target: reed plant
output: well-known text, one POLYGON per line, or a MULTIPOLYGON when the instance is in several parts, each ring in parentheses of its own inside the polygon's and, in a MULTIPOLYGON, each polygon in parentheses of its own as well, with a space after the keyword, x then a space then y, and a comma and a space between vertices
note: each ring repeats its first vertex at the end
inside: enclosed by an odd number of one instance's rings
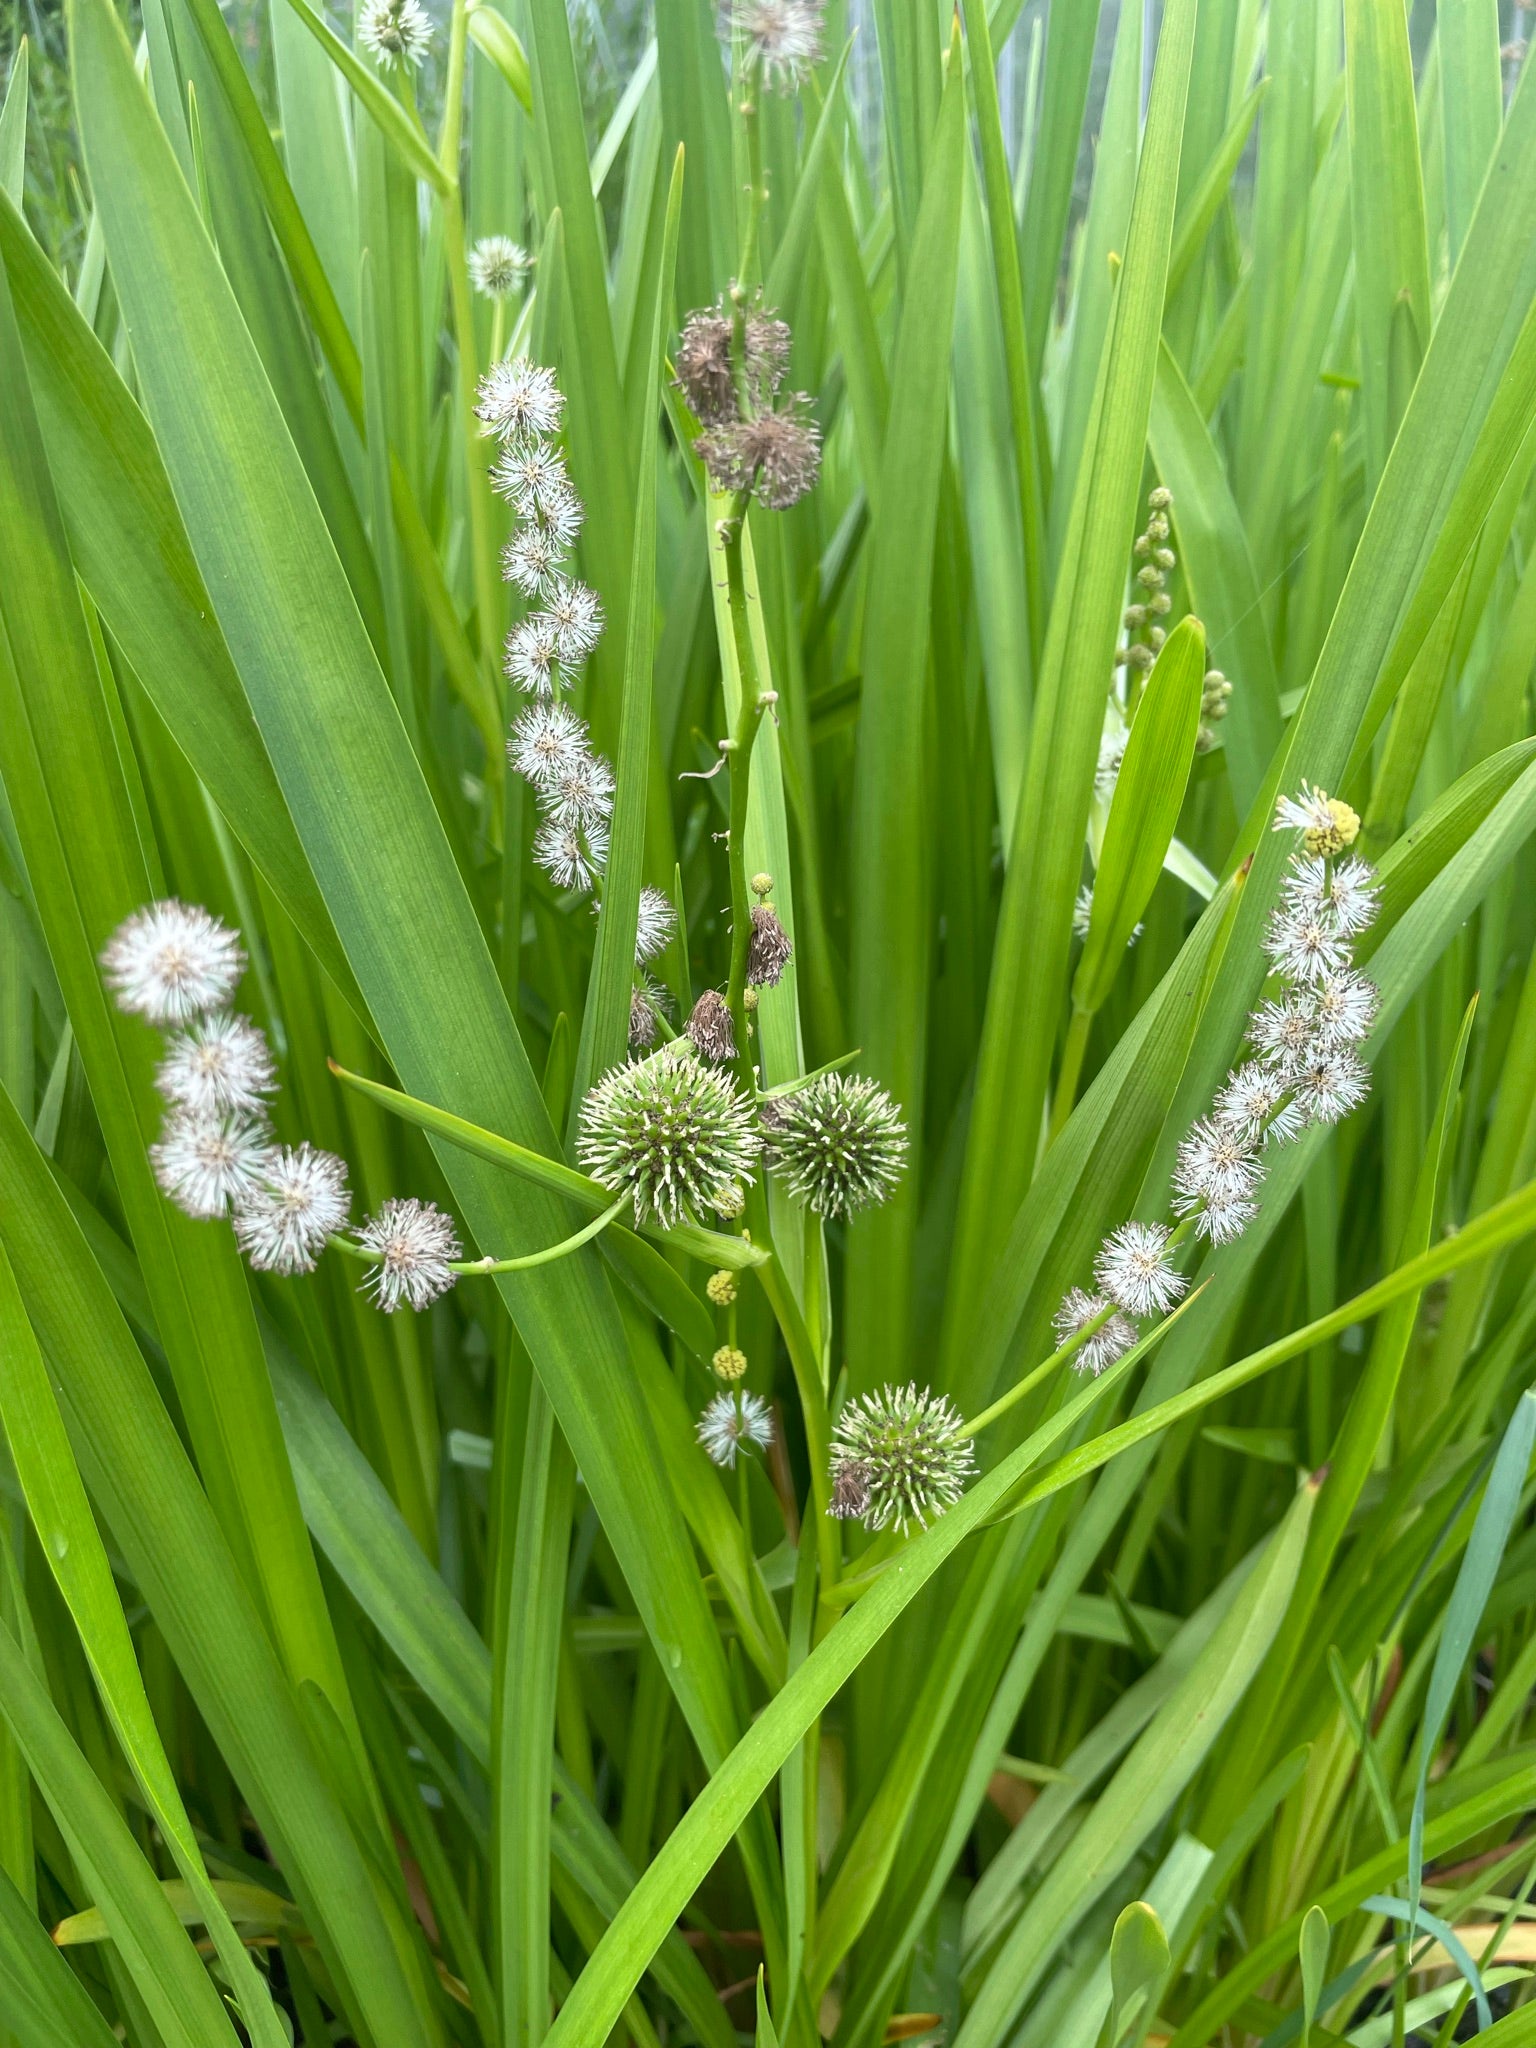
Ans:
POLYGON ((1536 2042, 1536 1268, 1536 562, 1536 114, 1519 13, 1490 0, 959 0, 657 0, 645 11, 549 0, 259 0, 72 0, 10 23, 0 177, 0 2048, 567 2048, 940 2042, 971 2048, 1536 2042))

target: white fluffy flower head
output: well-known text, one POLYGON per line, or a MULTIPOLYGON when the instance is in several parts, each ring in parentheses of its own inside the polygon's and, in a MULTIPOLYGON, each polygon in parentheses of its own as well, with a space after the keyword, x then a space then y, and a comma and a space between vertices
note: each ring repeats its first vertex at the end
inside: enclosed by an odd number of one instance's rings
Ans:
POLYGON ((609 842, 606 827, 596 820, 584 825, 568 823, 552 817, 542 823, 534 837, 533 856, 558 888, 584 894, 590 890, 605 866, 609 842))
POLYGON ((508 444, 490 468, 492 486, 509 501, 521 518, 551 520, 555 512, 573 495, 568 475, 560 453, 542 441, 530 440, 508 444))
POLYGON ((774 1433, 772 1417, 768 1404, 761 1396, 739 1389, 716 1394, 705 1407, 697 1423, 696 1436, 713 1463, 726 1469, 734 1469, 738 1451, 765 1450, 771 1446, 774 1433))
POLYGON ((1311 1015, 1318 1044, 1325 1049, 1357 1044, 1368 1036, 1379 1009, 1380 992, 1375 983, 1352 967, 1319 981, 1309 992, 1311 1015))
POLYGON ((1329 1124, 1336 1123, 1361 1103, 1369 1093, 1370 1070, 1349 1045, 1317 1049, 1294 1078, 1295 1102, 1308 1120, 1329 1124))
POLYGON ((822 55, 823 0, 733 0, 727 0, 721 14, 728 33, 732 28, 743 38, 746 68, 760 72, 769 84, 781 90, 796 90, 809 76, 822 55))
POLYGON ((1172 1265, 1169 1246, 1172 1233, 1166 1224, 1131 1221, 1114 1230, 1105 1240, 1095 1261, 1094 1276, 1102 1293, 1118 1307, 1138 1317, 1159 1314, 1171 1309, 1187 1290, 1188 1280, 1172 1265))
POLYGON ((592 653, 600 640, 603 628, 602 606, 595 592, 581 582, 561 578, 551 585, 538 617, 553 630, 560 663, 569 668, 578 668, 592 653))
POLYGON ((172 899, 157 901, 132 914, 115 931, 100 956, 106 979, 120 1007, 157 1025, 179 1024, 226 1003, 244 971, 245 957, 237 936, 204 909, 172 899))
POLYGON ((1331 912, 1288 903, 1274 911, 1262 945, 1277 971, 1289 981, 1311 983, 1337 972, 1348 960, 1348 949, 1331 912))
POLYGON ((250 1114, 260 1113, 264 1099, 276 1086, 275 1064, 265 1036, 251 1020, 237 1013, 217 1012, 198 1018, 171 1038, 155 1076, 158 1089, 170 1102, 203 1115, 235 1110, 250 1114))
POLYGON ((524 356, 496 362, 479 380, 475 410, 486 431, 509 441, 542 440, 559 431, 565 401, 552 371, 524 356))
POLYGON ((149 1153, 155 1177, 163 1192, 187 1214, 202 1219, 220 1217, 258 1195, 274 1149, 270 1130, 263 1117, 176 1110, 167 1119, 160 1138, 149 1153))
POLYGON ((506 236, 492 235, 477 239, 468 256, 467 269, 471 284, 480 295, 493 299, 504 299, 512 293, 529 267, 530 260, 526 250, 506 236))
POLYGON ((502 564, 505 577, 527 598, 540 598, 559 574, 566 559, 566 547, 547 525, 520 525, 502 551, 502 564))
POLYGON ((1198 1119, 1178 1148, 1173 1178, 1174 1193, 1189 1206, 1213 1196, 1245 1196, 1252 1193, 1263 1177, 1263 1168, 1238 1134, 1211 1118, 1198 1119))
POLYGON ((417 0, 365 0, 357 22, 357 40, 382 67, 390 68, 399 63, 413 69, 419 66, 430 46, 432 31, 431 18, 417 0))
MULTIPOLYGON (((1073 1369, 1097 1376, 1123 1356, 1137 1343, 1137 1328, 1126 1314, 1116 1309, 1080 1344, 1070 1359, 1073 1369)), ((1058 1347, 1064 1347, 1114 1306, 1103 1296, 1075 1286, 1067 1291, 1053 1318, 1053 1331, 1058 1347)))
POLYGON ((646 884, 640 891, 637 919, 635 954, 636 964, 643 966, 663 952, 671 941, 677 926, 676 913, 670 900, 662 890, 646 884))
POLYGON ((612 769, 602 757, 587 752, 548 780, 544 792, 550 804, 550 814, 553 820, 565 827, 574 826, 588 832, 602 825, 611 814, 616 783, 612 769))
POLYGON ((1290 1097, 1286 1071, 1266 1061, 1250 1061, 1232 1073, 1214 1100, 1213 1122, 1231 1133, 1246 1148, 1269 1142, 1284 1142, 1299 1134, 1305 1119, 1290 1097))
POLYGON ((351 1208, 344 1161, 305 1142, 276 1152, 268 1162, 259 1188, 237 1208, 234 1224, 237 1241, 255 1269, 288 1274, 312 1271, 327 1238, 345 1226, 351 1208))
POLYGON ((409 1198, 386 1200, 377 1215, 367 1221, 359 1233, 359 1241, 378 1258, 364 1285, 385 1312, 392 1312, 405 1305, 419 1312, 454 1285, 457 1277, 450 1263, 462 1257, 462 1248, 451 1218, 431 1203, 409 1198))
POLYGON ((508 743, 508 756, 517 772, 541 790, 553 789, 590 755, 587 724, 563 703, 539 700, 525 709, 514 723, 508 743))

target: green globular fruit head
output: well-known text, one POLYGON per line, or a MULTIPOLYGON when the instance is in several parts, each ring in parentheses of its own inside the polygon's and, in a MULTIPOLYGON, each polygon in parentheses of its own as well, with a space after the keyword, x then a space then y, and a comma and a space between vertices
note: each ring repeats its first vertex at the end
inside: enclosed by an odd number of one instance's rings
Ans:
POLYGON ((727 1076, 701 1062, 685 1043, 672 1041, 647 1058, 609 1070, 587 1095, 580 1112, 577 1149, 580 1164, 608 1190, 632 1194, 637 1223, 654 1216, 666 1227, 706 1212, 739 1214, 745 1184, 754 1174, 761 1146, 748 1105, 727 1076))
POLYGON ((767 1126, 770 1162, 793 1198, 825 1217, 843 1217, 886 1200, 901 1177, 906 1161, 907 1132, 895 1102, 873 1082, 863 1077, 827 1074, 786 1096, 773 1098, 767 1126))
POLYGON ((876 1532, 892 1525, 903 1531, 913 1522, 923 1527, 958 1501, 975 1466, 974 1443, 961 1433, 961 1418, 946 1399, 909 1383, 905 1388, 884 1386, 845 1404, 832 1433, 829 1462, 833 1514, 860 1521, 876 1532))

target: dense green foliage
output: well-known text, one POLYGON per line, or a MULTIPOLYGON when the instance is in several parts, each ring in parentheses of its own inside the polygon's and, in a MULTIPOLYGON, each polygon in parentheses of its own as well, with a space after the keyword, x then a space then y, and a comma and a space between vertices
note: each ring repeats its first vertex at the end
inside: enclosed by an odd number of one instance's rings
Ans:
POLYGON ((1536 2039, 1536 1517, 1536 737, 1536 92, 1498 0, 1124 0, 827 1, 815 60, 771 61, 813 0, 675 0, 642 11, 548 0, 366 0, 355 26, 299 0, 70 0, 65 19, 9 15, 0 173, 0 2048, 397 2048, 1072 2044, 1536 2039), (1088 1289, 1105 1236, 1190 1189, 1186 1136, 1239 1062, 1279 904, 1307 886, 1356 891, 1360 917, 1321 938, 1338 1000, 1359 1002, 1336 1104, 1246 1164, 1227 1243, 1206 1175, 1134 1325, 1088 1289), (168 895, 209 909, 245 946, 253 1172, 263 1191, 216 1221, 161 1095, 199 1087, 198 1041, 171 1043, 127 920, 168 895), (558 816, 536 752, 523 679, 565 684, 604 760, 558 816), (501 551, 564 517, 559 454, 585 514, 572 565, 602 608, 501 551), (480 377, 523 356, 554 374, 540 433, 525 430, 480 377), (1276 833, 1276 801, 1323 789, 1335 807, 1276 833), (523 591, 575 607, 554 654, 523 591))

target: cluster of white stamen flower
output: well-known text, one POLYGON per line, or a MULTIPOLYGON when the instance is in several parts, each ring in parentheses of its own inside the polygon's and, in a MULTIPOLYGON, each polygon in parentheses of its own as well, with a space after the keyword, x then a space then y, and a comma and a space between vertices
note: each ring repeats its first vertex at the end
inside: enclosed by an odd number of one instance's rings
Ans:
POLYGON ((611 766, 593 750, 587 725, 562 699, 601 639, 604 612, 596 593, 569 574, 569 551, 580 529, 583 510, 553 437, 561 425, 565 400, 550 370, 523 357, 496 362, 480 381, 476 409, 485 429, 502 442, 490 472, 492 484, 511 505, 519 522, 502 555, 504 577, 531 605, 506 638, 506 673, 534 701, 515 719, 508 742, 508 759, 533 789, 542 818, 534 840, 534 857, 558 888, 584 894, 593 889, 606 864, 615 783, 611 766))
POLYGON ((1293 856, 1262 943, 1280 985, 1249 1016, 1248 1040, 1254 1056, 1229 1073, 1208 1114, 1196 1120, 1177 1150, 1172 1177, 1172 1205, 1180 1224, 1128 1222, 1106 1238, 1095 1262, 1096 1293, 1073 1287, 1062 1303, 1054 1323, 1059 1344, 1076 1343, 1073 1366, 1098 1374, 1133 1347, 1139 1337, 1134 1318, 1167 1313, 1186 1292, 1186 1278, 1172 1263, 1179 1241, 1190 1233, 1218 1247, 1238 1239, 1257 1213, 1266 1146, 1292 1140, 1313 1123, 1334 1124, 1366 1098, 1370 1073, 1357 1048, 1369 1034, 1379 1008, 1379 990, 1352 963, 1352 942, 1376 917, 1379 893, 1369 864, 1345 852, 1358 835, 1359 819, 1349 806, 1304 783, 1299 796, 1280 799, 1274 829, 1300 831, 1304 847, 1293 856))
MULTIPOLYGON (((514 721, 506 748, 512 766, 532 787, 541 817, 533 841, 534 858, 559 889, 583 895, 592 892, 606 869, 615 786, 613 767, 593 748, 588 725, 563 699, 600 642, 605 621, 599 595, 571 574, 568 556, 582 525, 583 509, 554 440, 563 419, 564 399, 552 371, 523 357, 495 362, 479 383, 476 411, 484 430, 502 443, 489 475, 493 485, 512 507, 519 522, 502 552, 503 577, 530 606, 506 639, 507 676, 533 699, 514 721)), ((641 892, 635 956, 639 968, 665 948, 676 925, 672 907, 661 891, 648 887, 641 892)), ((647 998, 635 1013, 642 1028, 655 1036, 657 1008, 647 998)))
MULTIPOLYGON (((149 905, 123 921, 100 954, 120 1009, 174 1027, 156 1071, 156 1086, 167 1104, 166 1122, 148 1154, 156 1180, 167 1197, 194 1219, 231 1219, 237 1241, 254 1269, 289 1274, 311 1271, 328 1242, 347 1225, 350 1207, 345 1161, 306 1143, 283 1148, 272 1131, 267 1100, 277 1087, 276 1065, 265 1035, 251 1019, 226 1008, 246 964, 239 938, 206 910, 170 899, 149 905)), ((420 1309, 453 1283, 460 1249, 450 1221, 428 1203, 390 1200, 361 1233, 362 1247, 378 1261, 364 1285, 387 1311, 405 1302, 420 1309)))

